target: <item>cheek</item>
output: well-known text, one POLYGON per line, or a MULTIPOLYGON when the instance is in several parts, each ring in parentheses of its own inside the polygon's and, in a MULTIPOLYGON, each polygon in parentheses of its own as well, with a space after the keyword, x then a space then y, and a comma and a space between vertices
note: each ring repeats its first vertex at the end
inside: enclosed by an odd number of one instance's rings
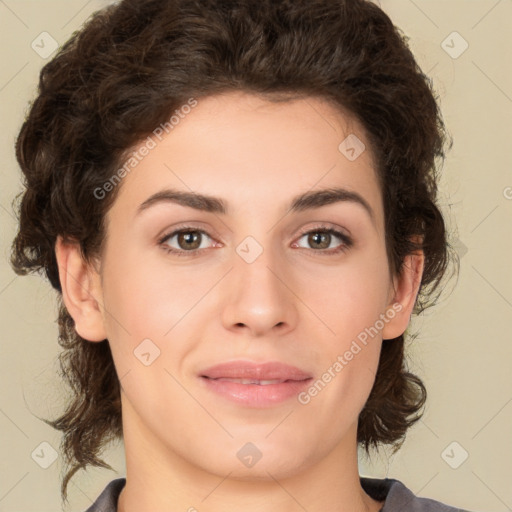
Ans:
POLYGON ((367 328, 374 325, 386 308, 389 289, 389 280, 386 256, 372 257, 368 250, 366 253, 361 252, 340 263, 339 267, 331 267, 309 272, 302 272, 308 277, 302 278, 301 295, 307 298, 306 304, 313 310, 317 317, 323 324, 322 329, 325 333, 324 340, 337 340, 344 343, 356 337, 367 328))
POLYGON ((184 268, 172 268, 164 264, 161 256, 150 260, 134 250, 129 250, 120 255, 112 254, 105 267, 104 297, 108 324, 113 335, 121 330, 135 340, 143 337, 162 339, 187 312, 196 301, 199 291, 195 283, 190 282, 195 278, 184 268))
POLYGON ((191 306, 198 301, 194 288, 186 285, 186 281, 191 279, 190 273, 172 270, 168 266, 166 272, 161 263, 149 261, 134 250, 122 250, 122 254, 112 251, 104 265, 104 296, 106 330, 115 365, 124 393, 136 408, 146 411, 148 415, 160 408, 180 409, 180 399, 187 400, 179 386, 167 372, 180 378, 176 371, 190 349, 186 343, 172 343, 190 314, 191 306), (174 397, 173 407, 162 401, 162 397, 174 397))
POLYGON ((331 331, 322 326, 322 330, 326 334, 316 337, 318 360, 318 373, 315 380, 299 399, 309 417, 314 418, 314 425, 330 425, 325 430, 325 436, 322 442, 326 447, 338 441, 340 436, 358 416, 364 406, 373 386, 378 365, 382 341, 382 327, 380 318, 385 309, 386 281, 379 273, 375 273, 375 279, 370 279, 366 271, 357 272, 353 271, 345 274, 341 273, 339 279, 330 281, 333 288, 326 299, 326 294, 309 295, 310 300, 320 305, 321 318, 331 331))
POLYGON ((348 260, 335 271, 331 268, 328 275, 318 275, 303 284, 307 290, 308 306, 317 313, 319 321, 311 324, 312 336, 316 333, 316 349, 320 371, 317 384, 311 391, 317 406, 323 405, 326 411, 338 408, 341 403, 352 409, 352 414, 358 414, 371 390, 378 364, 382 340, 382 316, 385 312, 389 283, 387 261, 384 254, 378 257, 371 256, 371 250, 348 260))
MULTIPOLYGON (((161 387, 162 374, 167 385, 168 376, 163 369, 167 369, 178 376, 191 353, 195 351, 203 336, 201 332, 205 313, 204 308, 208 301, 207 295, 219 277, 210 273, 190 272, 190 265, 171 265, 158 253, 151 258, 134 250, 128 250, 118 254, 112 253, 104 268, 104 298, 106 311, 105 318, 107 334, 119 378, 129 373, 132 381, 141 372, 147 376, 147 390, 161 387), (141 362, 140 357, 153 361, 147 368, 141 362), (161 373, 160 378, 148 370, 159 369, 161 373)), ((142 387, 131 390, 136 394, 142 393, 142 387)))

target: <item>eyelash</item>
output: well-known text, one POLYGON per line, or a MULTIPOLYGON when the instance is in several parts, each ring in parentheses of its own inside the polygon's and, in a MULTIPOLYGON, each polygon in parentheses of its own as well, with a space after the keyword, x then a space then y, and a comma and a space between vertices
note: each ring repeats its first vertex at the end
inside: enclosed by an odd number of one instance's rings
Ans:
MULTIPOLYGON (((342 240, 343 242, 339 248, 329 250, 323 249, 318 250, 314 249, 306 249, 324 256, 331 256, 343 253, 345 252, 353 246, 353 240, 345 234, 337 230, 327 226, 320 225, 312 229, 305 230, 300 233, 299 239, 308 234, 315 233, 322 233, 334 235, 342 240)), ((199 233, 203 234, 213 239, 207 232, 192 226, 184 226, 165 235, 158 240, 158 245, 168 253, 181 257, 195 257, 200 255, 203 249, 197 249, 189 251, 179 250, 169 247, 164 242, 178 234, 190 232, 199 233)))

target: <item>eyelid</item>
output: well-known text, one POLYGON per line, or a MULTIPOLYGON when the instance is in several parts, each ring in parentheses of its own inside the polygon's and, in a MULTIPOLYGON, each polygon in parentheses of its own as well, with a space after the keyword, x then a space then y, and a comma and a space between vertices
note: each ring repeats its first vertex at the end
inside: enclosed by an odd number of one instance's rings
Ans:
POLYGON ((354 239, 348 230, 337 225, 327 222, 319 222, 317 225, 304 228, 301 229, 299 235, 295 240, 299 240, 305 235, 316 232, 324 232, 334 236, 341 240, 341 245, 333 249, 326 249, 318 250, 309 248, 305 248, 307 252, 311 253, 311 252, 321 256, 333 256, 340 255, 351 249, 356 244, 354 239))
MULTIPOLYGON (((157 241, 158 245, 165 245, 164 242, 170 238, 175 236, 181 232, 188 232, 188 231, 200 233, 215 241, 215 237, 211 235, 209 231, 205 229, 187 224, 175 226, 169 230, 164 231, 164 235, 159 235, 157 241)), ((191 253, 200 251, 199 249, 194 251, 187 251, 191 253)))
POLYGON ((318 223, 312 226, 302 228, 299 231, 299 236, 301 236, 315 230, 328 230, 330 229, 341 232, 341 233, 348 238, 351 238, 351 235, 348 229, 342 227, 332 223, 326 222, 318 221, 318 223))

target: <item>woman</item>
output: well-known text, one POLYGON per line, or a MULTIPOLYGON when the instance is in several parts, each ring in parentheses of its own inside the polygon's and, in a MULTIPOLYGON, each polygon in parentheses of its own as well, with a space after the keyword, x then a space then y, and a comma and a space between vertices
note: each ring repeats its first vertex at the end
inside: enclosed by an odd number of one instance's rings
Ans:
POLYGON ((420 418, 427 393, 420 379, 407 371, 404 360, 404 335, 411 316, 432 303, 451 260, 444 222, 436 205, 437 161, 444 157, 445 128, 430 83, 418 67, 402 36, 379 7, 365 0, 263 1, 124 0, 97 13, 42 70, 39 94, 20 133, 15 149, 27 182, 20 206, 20 228, 13 247, 13 266, 19 274, 43 268, 61 300, 59 318, 62 370, 75 395, 60 418, 47 422, 64 433, 62 449, 70 465, 61 485, 64 500, 70 476, 89 465, 108 467, 98 455, 109 440, 124 439, 127 475, 110 483, 87 512, 154 510, 338 511, 457 510, 435 501, 417 497, 400 480, 359 477, 357 449, 388 444, 398 450, 409 427, 420 418))

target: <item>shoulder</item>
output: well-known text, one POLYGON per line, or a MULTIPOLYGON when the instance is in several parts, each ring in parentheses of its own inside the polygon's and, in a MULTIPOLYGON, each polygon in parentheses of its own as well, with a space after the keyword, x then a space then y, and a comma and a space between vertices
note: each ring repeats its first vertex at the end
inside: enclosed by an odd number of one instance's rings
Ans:
POLYGON ((385 500, 381 512, 395 512, 407 510, 409 512, 471 512, 464 509, 455 508, 435 500, 415 496, 400 480, 386 478, 382 479, 360 477, 362 488, 372 497, 380 501, 385 500))
MULTIPOLYGON (((400 480, 386 478, 382 479, 360 477, 361 484, 364 490, 373 498, 380 501, 384 501, 384 505, 380 512, 396 512, 406 510, 409 512, 471 512, 467 510, 453 507, 434 500, 415 496, 400 480)), ((126 478, 118 478, 109 483, 91 506, 84 512, 117 512, 117 503, 119 495, 126 482, 126 478)))
POLYGON ((109 482, 109 483, 95 501, 85 512, 117 512, 117 504, 119 495, 126 482, 126 478, 119 478, 109 482))

